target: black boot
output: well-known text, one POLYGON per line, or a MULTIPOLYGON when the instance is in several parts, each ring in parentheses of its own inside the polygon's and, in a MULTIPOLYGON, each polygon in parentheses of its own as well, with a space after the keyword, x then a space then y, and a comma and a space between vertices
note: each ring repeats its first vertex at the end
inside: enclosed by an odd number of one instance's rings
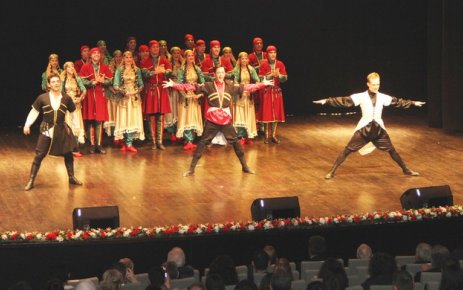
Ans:
POLYGON ((101 145, 97 145, 94 152, 97 153, 102 154, 106 154, 106 151, 102 149, 101 145))
POLYGON ((30 179, 29 180, 27 184, 24 189, 26 191, 27 191, 31 190, 34 186, 34 182, 40 167, 40 165, 37 165, 33 163, 31 167, 30 179))
POLYGON ((237 142, 233 143, 233 146, 235 153, 239 159, 242 166, 242 171, 249 174, 255 174, 255 172, 251 169, 249 168, 245 159, 245 155, 241 145, 240 142, 237 142))
POLYGON ((201 141, 200 141, 197 146, 195 151, 193 154, 193 158, 189 168, 183 175, 185 177, 189 176, 193 176, 195 171, 195 168, 198 162, 201 157, 204 150, 205 150, 206 146, 205 142, 201 141))
POLYGON ((78 180, 74 175, 73 157, 72 154, 68 153, 65 157, 65 164, 69 179, 69 184, 80 185, 84 184, 78 180))

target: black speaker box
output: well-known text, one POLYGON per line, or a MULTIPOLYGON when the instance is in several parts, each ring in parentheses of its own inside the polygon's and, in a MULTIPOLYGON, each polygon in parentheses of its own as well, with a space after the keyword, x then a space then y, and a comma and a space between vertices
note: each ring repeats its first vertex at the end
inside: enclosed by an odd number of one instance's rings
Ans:
POLYGON ((254 200, 251 206, 251 216, 254 221, 259 221, 265 219, 287 218, 298 217, 300 216, 300 208, 298 198, 296 195, 291 197, 265 198, 261 198, 254 200))
POLYGON ((118 206, 103 206, 101 207, 95 207, 75 208, 72 213, 73 219, 73 228, 76 229, 101 228, 116 228, 120 225, 118 206))
POLYGON ((453 198, 451 190, 449 185, 443 185, 441 186, 435 186, 427 187, 413 188, 409 189, 403 193, 400 199, 401 204, 403 209, 412 209, 433 207, 453 205, 453 198))

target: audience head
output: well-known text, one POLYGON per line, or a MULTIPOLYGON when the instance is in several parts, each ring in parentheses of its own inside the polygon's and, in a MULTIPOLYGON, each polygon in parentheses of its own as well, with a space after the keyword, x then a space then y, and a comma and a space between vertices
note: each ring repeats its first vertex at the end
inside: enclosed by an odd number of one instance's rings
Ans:
POLYGON ((276 268, 274 272, 273 273, 270 284, 270 289, 275 290, 291 290, 291 277, 289 273, 285 270, 284 269, 276 268))
POLYGON ((267 273, 262 279, 259 286, 259 290, 270 290, 271 278, 272 280, 273 273, 267 273))
POLYGON ((133 261, 129 258, 121 258, 119 261, 119 263, 123 264, 126 268, 132 270, 133 272, 134 268, 134 264, 133 261))
POLYGON ((110 268, 116 270, 120 272, 122 276, 122 280, 124 284, 126 282, 127 274, 127 269, 126 265, 120 262, 116 262, 118 263, 114 263, 110 268))
POLYGON ((411 290, 415 287, 414 286, 413 278, 409 272, 404 270, 399 270, 394 273, 392 282, 394 289, 395 290, 411 290))
POLYGON ((426 243, 419 243, 416 248, 415 253, 415 261, 419 263, 422 262, 430 262, 431 260, 431 255, 432 249, 431 245, 430 245, 426 243))
POLYGON ((277 254, 275 248, 271 245, 265 245, 263 249, 267 254, 269 258, 270 264, 275 264, 277 259, 277 254))
POLYGON ((450 256, 449 250, 445 247, 441 245, 436 245, 432 247, 431 254, 431 259, 432 267, 436 269, 442 269, 443 264, 446 259, 450 256))
POLYGON ((385 253, 379 252, 375 253, 374 253, 370 260, 369 264, 369 268, 368 270, 371 277, 373 277, 381 275, 392 275, 397 269, 397 264, 394 258, 390 255, 385 253))
POLYGON ((372 255, 372 250, 370 246, 364 243, 360 245, 359 246, 357 249, 357 258, 360 259, 370 259, 372 255))
POLYGON ((309 239, 309 255, 310 257, 320 255, 326 252, 326 241, 324 237, 317 235, 314 236, 311 236, 309 239))
POLYGON ((225 285, 224 280, 219 274, 215 273, 209 273, 206 278, 206 289, 209 290, 225 290, 225 285))
POLYGON ((100 283, 102 290, 117 290, 121 288, 121 284, 123 283, 123 277, 122 273, 118 270, 114 269, 108 269, 110 270, 106 270, 103 274, 101 283, 100 283))
POLYGON ((179 273, 178 268, 176 263, 172 261, 170 261, 165 264, 165 272, 167 273, 168 277, 172 279, 176 279, 179 277, 179 273))
POLYGON ((320 268, 318 275, 318 278, 322 279, 325 285, 330 289, 343 289, 348 286, 348 279, 343 264, 339 261, 333 258, 327 258, 320 268))
POLYGON ((205 286, 201 283, 200 282, 196 282, 192 284, 186 289, 189 290, 206 290, 205 286))
POLYGON ((247 279, 241 281, 235 286, 234 290, 259 290, 254 282, 247 279))
POLYGON ((95 284, 90 280, 84 280, 80 282, 79 282, 74 289, 75 290, 97 290, 97 288, 95 284))
POLYGON ((321 281, 314 281, 310 283, 307 286, 306 290, 332 290, 328 288, 326 284, 321 281))
POLYGON ((463 289, 463 271, 460 266, 458 258, 453 257, 449 257, 443 262, 441 283, 439 290, 452 290, 463 289))
POLYGON ((152 267, 154 268, 150 268, 148 272, 148 277, 151 285, 153 289, 160 289, 161 287, 165 282, 166 277, 166 273, 162 267, 152 267))
POLYGON ((184 250, 179 247, 173 247, 168 253, 167 258, 167 262, 175 262, 178 268, 179 267, 183 267, 185 264, 185 259, 186 261, 184 250))
POLYGON ((236 270, 235 265, 231 257, 227 255, 220 255, 215 258, 212 262, 210 266, 210 273, 213 274, 211 273, 217 274, 221 276, 223 280, 225 285, 236 285, 238 282, 238 276, 236 270))
POLYGON ((282 269, 286 271, 290 274, 291 278, 291 280, 294 280, 294 278, 292 274, 292 270, 288 259, 286 258, 279 258, 276 263, 275 265, 275 269, 282 269))
POLYGON ((262 249, 263 250, 258 250, 254 252, 252 259, 252 263, 256 271, 266 271, 269 265, 270 265, 269 258, 268 254, 262 249))

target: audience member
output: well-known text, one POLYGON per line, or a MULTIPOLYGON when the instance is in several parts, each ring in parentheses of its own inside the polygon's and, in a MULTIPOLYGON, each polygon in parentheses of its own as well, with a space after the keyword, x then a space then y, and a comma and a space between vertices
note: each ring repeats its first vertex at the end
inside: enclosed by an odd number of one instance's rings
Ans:
MULTIPOLYGON (((194 269, 190 266, 184 265, 186 264, 186 260, 184 250, 179 247, 173 247, 169 252, 167 256, 167 262, 171 262, 170 261, 174 262, 177 266, 178 273, 179 273, 177 278, 181 278, 192 277, 194 276, 194 269)), ((171 277, 171 279, 176 279, 172 277, 171 277)))
POLYGON ((260 284, 258 288, 260 289, 258 290, 270 290, 271 278, 272 280, 273 273, 267 273, 262 279, 260 284))
POLYGON ((291 290, 291 277, 288 272, 283 269, 277 268, 273 273, 272 278, 271 276, 270 289, 273 290, 291 290))
POLYGON ((424 272, 441 272, 444 261, 450 256, 449 250, 445 247, 441 245, 434 245, 431 250, 431 263, 421 265, 421 271, 416 273, 414 279, 415 282, 420 282, 421 280, 421 273, 424 272))
POLYGON ((258 290, 256 284, 251 280, 246 279, 241 281, 235 286, 234 290, 258 290))
POLYGON ((138 281, 135 275, 134 270, 134 265, 133 261, 129 258, 121 258, 119 261, 119 263, 123 264, 126 268, 125 277, 125 283, 138 283, 138 281))
POLYGON ((291 277, 291 280, 294 280, 293 273, 292 275, 292 270, 288 259, 286 258, 279 258, 276 263, 275 265, 275 269, 279 268, 282 269, 283 269, 289 273, 291 277))
POLYGON ((201 283, 200 282, 196 282, 192 284, 186 289, 189 290, 206 290, 205 286, 201 283))
POLYGON ((95 284, 90 280, 84 280, 80 282, 75 286, 74 290, 97 290, 97 288, 95 284))
POLYGON ((170 261, 165 264, 165 271, 170 279, 172 280, 180 278, 179 277, 179 273, 178 268, 176 263, 172 261, 170 261))
POLYGON ((426 243, 419 243, 416 248, 415 253, 415 263, 418 264, 430 263, 431 262, 432 246, 426 243))
POLYGON ((117 290, 121 289, 121 285, 123 284, 123 274, 118 270, 113 268, 113 269, 106 270, 103 274, 101 283, 100 284, 102 290, 117 290))
POLYGON ((324 237, 317 235, 309 237, 309 242, 308 250, 309 256, 309 261, 324 261, 327 257, 325 252, 326 250, 326 241, 324 237))
POLYGON ((412 290, 414 287, 413 279, 412 275, 408 272, 404 270, 399 270, 394 273, 393 277, 393 281, 392 285, 394 290, 412 290))
POLYGON ((254 273, 262 273, 267 272, 270 265, 269 257, 267 253, 262 249, 254 252, 251 263, 248 267, 248 274, 247 276, 249 281, 254 281, 254 273))
POLYGON ((365 280, 362 284, 363 290, 369 290, 371 285, 392 285, 392 278, 393 274, 397 269, 397 264, 395 259, 391 255, 384 253, 378 252, 374 253, 369 262, 369 268, 368 270, 370 277, 365 280))
POLYGON ((320 268, 318 275, 318 278, 322 279, 325 285, 331 290, 344 290, 348 285, 348 280, 346 272, 345 272, 343 264, 337 260, 333 258, 327 258, 320 268))
POLYGON ((209 290, 225 290, 225 285, 223 277, 217 273, 211 273, 209 272, 206 278, 206 289, 209 290))
POLYGON ((167 274, 162 267, 152 267, 148 272, 148 276, 150 283, 150 285, 145 289, 148 290, 169 290, 170 286, 170 279, 167 274))
POLYGON ((357 249, 357 253, 356 255, 357 259, 370 259, 372 256, 372 250, 370 246, 364 243, 362 243, 357 249))
POLYGON ((312 281, 312 282, 308 284, 306 290, 332 290, 326 286, 322 281, 312 281))
POLYGON ((235 265, 231 257, 227 255, 220 255, 214 259, 210 265, 210 274, 217 274, 221 276, 225 285, 236 285, 238 282, 238 276, 236 270, 235 265))
POLYGON ((458 258, 452 257, 448 257, 444 262, 442 266, 442 277, 440 285, 439 290, 459 290, 463 289, 463 271, 460 266, 458 258))
POLYGON ((263 249, 267 254, 269 258, 270 262, 272 265, 276 263, 277 258, 277 254, 275 248, 271 245, 265 245, 263 249))

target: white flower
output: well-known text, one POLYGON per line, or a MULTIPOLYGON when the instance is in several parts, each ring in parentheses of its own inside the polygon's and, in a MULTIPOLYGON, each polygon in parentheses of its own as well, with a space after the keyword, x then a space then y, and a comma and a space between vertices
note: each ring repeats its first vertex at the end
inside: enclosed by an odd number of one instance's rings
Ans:
POLYGON ((56 237, 58 238, 56 239, 59 243, 60 242, 64 241, 64 238, 60 235, 56 237))
POLYGON ((8 238, 9 237, 5 234, 2 234, 1 237, 2 240, 7 240, 8 238))
POLYGON ((250 224, 251 225, 247 225, 249 226, 247 227, 249 231, 254 231, 255 229, 254 225, 250 224))

